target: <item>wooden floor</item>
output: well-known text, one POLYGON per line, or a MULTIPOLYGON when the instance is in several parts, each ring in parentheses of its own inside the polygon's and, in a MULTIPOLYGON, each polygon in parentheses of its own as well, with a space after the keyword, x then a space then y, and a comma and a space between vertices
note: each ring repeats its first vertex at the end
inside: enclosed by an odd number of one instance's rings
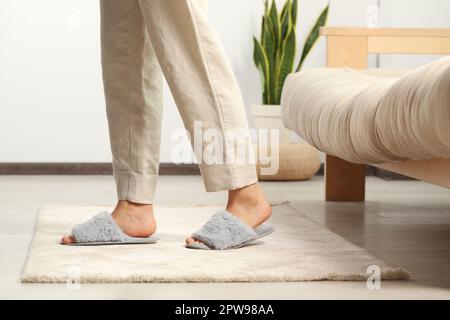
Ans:
MULTIPOLYGON (((64 284, 52 285, 20 284, 19 276, 32 234, 36 212, 42 205, 58 203, 91 204, 113 204, 115 197, 113 179, 108 176, 0 176, 0 299, 63 298, 88 299, 92 298, 159 299, 177 299, 181 298, 200 299, 251 299, 255 298, 290 299, 344 298, 395 299, 423 298, 428 299, 450 298, 450 190, 415 181, 386 181, 376 178, 367 178, 367 201, 363 203, 335 203, 322 201, 324 185, 321 176, 306 182, 270 182, 262 184, 272 202, 289 201, 296 209, 350 241, 366 248, 374 255, 394 265, 400 265, 408 269, 413 275, 412 281, 396 282, 383 281, 381 290, 368 290, 364 282, 261 283, 249 284, 124 284, 82 285, 80 289, 74 290, 64 284)), ((199 176, 162 176, 158 185, 157 202, 161 204, 219 204, 225 202, 225 195, 221 193, 205 194, 199 176)))

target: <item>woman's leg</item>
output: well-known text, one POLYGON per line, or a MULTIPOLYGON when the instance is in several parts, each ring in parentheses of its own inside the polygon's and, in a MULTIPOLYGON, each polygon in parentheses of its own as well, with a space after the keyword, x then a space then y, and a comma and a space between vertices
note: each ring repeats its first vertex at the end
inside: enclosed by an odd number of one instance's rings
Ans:
POLYGON ((151 204, 154 196, 159 166, 162 106, 162 73, 150 41, 146 32, 138 1, 134 0, 101 0, 102 67, 105 93, 115 180, 117 184, 118 200, 127 200, 144 204, 151 204))
MULTIPOLYGON (((144 25, 138 0, 101 0, 101 30, 102 66, 105 95, 114 173, 117 189, 118 203, 112 215, 124 232, 131 236, 148 236, 155 232, 156 226, 152 206, 159 166, 160 140, 162 108, 162 73, 144 25)), ((69 243, 74 240, 70 237, 65 237, 62 242, 69 243)))
MULTIPOLYGON (((198 146, 195 142, 195 136, 199 134, 197 129, 201 127, 204 133, 208 132, 215 136, 219 133, 224 141, 236 134, 248 131, 248 126, 244 103, 237 82, 222 48, 218 37, 207 20, 201 7, 205 0, 139 0, 146 27, 162 69, 170 87, 186 128, 188 129, 195 150, 198 146)), ((218 156, 217 150, 211 151, 210 141, 201 138, 201 155, 204 162, 199 161, 197 152, 197 158, 204 182, 207 191, 229 190, 229 198, 227 209, 253 227, 257 226, 269 217, 271 212, 270 206, 258 184, 255 167, 251 160, 250 140, 248 136, 241 136, 229 144, 225 143, 218 156), (242 145, 240 157, 234 163, 231 158, 239 151, 235 143, 242 145), (209 161, 218 157, 219 161, 209 161)))

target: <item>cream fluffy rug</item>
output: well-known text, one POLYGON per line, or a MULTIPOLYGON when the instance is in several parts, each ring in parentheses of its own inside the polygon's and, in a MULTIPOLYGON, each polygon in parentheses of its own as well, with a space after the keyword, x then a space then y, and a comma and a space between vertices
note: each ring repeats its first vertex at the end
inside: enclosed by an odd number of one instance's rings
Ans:
POLYGON ((408 279, 408 273, 400 268, 392 268, 363 250, 323 227, 309 220, 302 214, 293 210, 289 205, 275 206, 271 222, 276 228, 275 233, 261 240, 257 244, 236 250, 222 251, 187 250, 183 245, 185 236, 202 225, 219 207, 156 207, 160 239, 158 243, 153 245, 130 245, 85 247, 63 246, 58 243, 61 235, 69 233, 73 225, 85 221, 100 210, 112 210, 107 207, 54 205, 45 207, 39 212, 34 235, 23 271, 22 282, 66 282, 70 279, 87 283, 116 282, 252 282, 332 280, 366 280, 368 276, 366 270, 369 265, 380 266, 383 279, 408 279))

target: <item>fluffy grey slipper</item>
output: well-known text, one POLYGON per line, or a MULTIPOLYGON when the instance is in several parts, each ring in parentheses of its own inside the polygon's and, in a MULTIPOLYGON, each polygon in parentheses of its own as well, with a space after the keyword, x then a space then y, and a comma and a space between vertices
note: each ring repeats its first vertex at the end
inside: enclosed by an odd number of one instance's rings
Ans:
POLYGON ((197 231, 192 234, 192 237, 202 242, 203 243, 194 243, 186 245, 187 248, 193 249, 216 250, 236 249, 247 245, 254 241, 270 234, 274 231, 273 227, 265 223, 253 229, 236 217, 224 209, 224 211, 216 212, 206 224, 197 231))
POLYGON ((128 236, 123 232, 109 213, 105 211, 99 213, 84 223, 76 225, 72 230, 72 235, 75 239, 75 243, 70 245, 76 246, 97 245, 107 245, 130 244, 152 244, 157 242, 158 238, 157 236, 152 236, 144 238, 128 236))

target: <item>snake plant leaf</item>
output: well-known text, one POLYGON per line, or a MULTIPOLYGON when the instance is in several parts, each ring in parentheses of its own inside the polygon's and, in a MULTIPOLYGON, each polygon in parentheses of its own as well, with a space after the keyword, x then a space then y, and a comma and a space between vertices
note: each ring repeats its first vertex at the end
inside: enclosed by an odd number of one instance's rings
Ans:
POLYGON ((283 44, 283 53, 278 67, 275 86, 274 104, 280 104, 282 90, 287 77, 293 70, 296 53, 296 34, 295 29, 291 25, 286 39, 283 44))
POLYGON ((282 39, 286 39, 286 35, 288 34, 288 30, 289 26, 291 23, 291 0, 288 0, 283 7, 282 12, 280 16, 281 24, 281 37, 282 39))
MULTIPOLYGON (((268 74, 271 85, 275 80, 275 69, 277 57, 277 43, 274 32, 274 28, 271 20, 269 16, 266 16, 265 22, 264 41, 264 45, 263 47, 267 57, 268 61, 268 68, 269 72, 268 74)), ((273 85, 269 86, 269 99, 274 96, 275 89, 273 85)))
POLYGON ((296 70, 296 72, 300 71, 306 58, 317 41, 320 35, 320 28, 325 25, 327 20, 328 14, 329 6, 327 5, 318 18, 315 23, 308 36, 304 46, 300 60, 300 61, 296 70))
POLYGON ((291 16, 292 24, 295 26, 297 22, 298 10, 298 2, 297 0, 293 0, 291 6, 291 16))
POLYGON ((265 24, 265 16, 262 17, 261 28, 261 32, 260 36, 261 42, 261 44, 264 48, 265 43, 264 40, 265 24))
POLYGON ((264 49, 258 40, 253 36, 254 46, 254 61, 256 66, 260 72, 263 89, 263 103, 266 104, 270 103, 270 81, 269 66, 269 62, 266 54, 264 49))
POLYGON ((269 17, 271 21, 276 42, 278 48, 281 44, 281 28, 279 19, 277 6, 275 1, 272 1, 272 4, 269 13, 269 17))
POLYGON ((280 16, 282 19, 286 13, 287 9, 289 8, 291 4, 290 5, 291 0, 286 0, 286 2, 283 6, 280 16))
POLYGON ((266 16, 268 16, 269 10, 268 12, 269 8, 268 0, 264 0, 264 14, 262 18, 261 27, 261 32, 260 36, 261 42, 261 44, 264 48, 264 40, 265 24, 266 16))

